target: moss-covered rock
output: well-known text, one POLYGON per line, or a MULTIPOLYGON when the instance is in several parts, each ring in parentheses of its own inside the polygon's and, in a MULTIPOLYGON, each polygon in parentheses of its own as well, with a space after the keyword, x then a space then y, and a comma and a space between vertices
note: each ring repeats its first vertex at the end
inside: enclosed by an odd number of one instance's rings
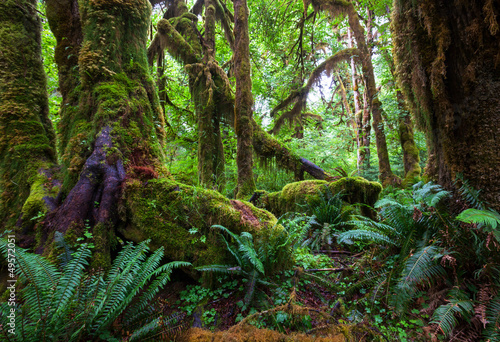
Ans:
MULTIPOLYGON (((260 209, 245 201, 231 201, 217 192, 196 187, 188 186, 169 179, 155 179, 144 182, 134 179, 128 179, 125 184, 120 207, 122 218, 127 224, 117 230, 126 239, 136 242, 151 239, 151 245, 152 250, 164 245, 166 257, 172 260, 182 260, 192 262, 195 266, 225 262, 228 257, 226 247, 220 238, 218 232, 210 229, 213 224, 221 225, 229 229, 237 235, 246 230, 254 235, 257 243, 264 242, 265 232, 274 227, 277 221, 275 217, 267 211, 260 209)), ((277 229, 283 229, 279 225, 277 229)))
MULTIPOLYGON (((382 186, 377 182, 372 182, 360 177, 346 177, 334 182, 329 182, 321 180, 309 180, 287 184, 280 192, 266 193, 261 193, 258 202, 258 206, 268 210, 278 217, 289 211, 305 211, 304 205, 318 200, 321 193, 326 193, 328 190, 334 194, 342 191, 345 195, 343 199, 349 203, 361 203, 373 206, 382 190, 382 186)), ((365 214, 370 215, 368 211, 363 209, 365 214)))

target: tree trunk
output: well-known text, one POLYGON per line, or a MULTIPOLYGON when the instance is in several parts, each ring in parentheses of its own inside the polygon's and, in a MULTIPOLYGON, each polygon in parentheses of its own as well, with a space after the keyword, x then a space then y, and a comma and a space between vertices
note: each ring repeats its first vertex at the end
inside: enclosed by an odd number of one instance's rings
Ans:
POLYGON ((248 9, 246 0, 237 0, 234 2, 235 20, 235 25, 234 29, 235 39, 235 46, 234 63, 236 83, 235 110, 235 130, 237 137, 237 155, 238 179, 238 190, 236 198, 246 199, 250 197, 256 190, 253 173, 253 151, 252 142, 253 132, 251 123, 253 99, 251 91, 252 85, 250 74, 249 38, 248 27, 248 9))
MULTIPOLYGON (((112 0, 97 1, 83 0, 72 13, 80 13, 83 26, 77 66, 78 73, 70 73, 60 79, 61 87, 69 86, 65 91, 71 101, 76 99, 77 107, 62 110, 64 125, 60 126, 60 138, 67 142, 61 153, 68 154, 69 166, 63 156, 62 173, 66 175, 67 192, 60 193, 56 209, 48 214, 36 242, 39 252, 51 253, 54 231, 64 232, 69 243, 74 243, 87 229, 93 236, 87 239, 95 244, 93 263, 94 267, 110 265, 111 247, 118 244, 115 236, 138 242, 151 238, 153 249, 164 245, 167 258, 191 261, 198 265, 223 261, 225 255, 224 248, 210 229, 211 224, 220 224, 236 232, 249 231, 258 237, 268 227, 272 227, 277 220, 270 214, 241 202, 231 202, 216 192, 184 185, 173 181, 164 166, 163 143, 163 115, 153 80, 150 74, 146 53, 147 36, 151 6, 147 0, 116 1, 112 0), (188 231, 195 226, 201 236, 193 236, 188 231), (199 242, 202 235, 206 236, 206 243, 199 242)), ((51 161, 49 136, 48 131, 42 136, 44 106, 36 104, 38 119, 30 117, 30 140, 40 142, 29 156, 45 151, 40 147, 47 146, 47 157, 41 161, 51 161), (35 125, 36 119, 42 123, 35 125)), ((52 11, 49 17, 53 28, 67 21, 75 24, 76 18, 69 18, 64 10, 56 11, 59 0, 49 0, 52 11)), ((39 160, 33 165, 27 155, 18 163, 34 172, 29 181, 36 180, 39 165, 44 166, 39 160)), ((45 84, 38 82, 38 75, 31 78, 32 98, 41 98, 40 89, 45 89, 45 84)), ((37 61, 39 68, 29 68, 30 72, 41 70, 40 55, 30 55, 31 51, 40 51, 39 39, 35 48, 29 45, 30 52, 23 55, 37 61)), ((42 200, 44 187, 49 187, 51 174, 45 173, 45 183, 39 183, 36 194, 38 201, 42 200)), ((59 51, 69 31, 56 30, 59 51)), ((17 68, 18 59, 5 59, 5 71, 17 68)), ((14 37, 5 50, 14 52, 20 37, 14 37)), ((61 75, 67 66, 65 58, 58 58, 61 75)), ((33 24, 13 15, 16 23, 33 24)), ((2 96, 0 106, 6 106, 10 101, 2 96)), ((4 174, 10 170, 3 164, 0 171, 4 174)), ((24 122, 17 117, 11 117, 16 119, 17 128, 24 122)), ((23 102, 16 102, 16 106, 21 106, 23 102)))
MULTIPOLYGON (((405 187, 418 181, 421 175, 420 158, 419 151, 414 140, 413 123, 408 111, 403 94, 400 89, 395 89, 398 106, 400 113, 398 120, 398 131, 400 140, 400 144, 403 152, 404 178, 402 182, 402 186, 405 187)), ((389 66, 392 77, 396 80, 396 68, 393 59, 387 51, 383 51, 383 55, 389 66)))
POLYGON ((426 172, 427 176, 450 188, 457 174, 461 173, 472 185, 481 190, 482 197, 495 209, 500 210, 500 156, 499 152, 500 120, 500 56, 499 21, 500 7, 497 1, 488 0, 474 1, 462 1, 459 5, 445 0, 434 0, 422 2, 395 1, 392 23, 394 38, 397 73, 401 87, 420 128, 426 132, 429 149, 429 156, 426 172))
POLYGON ((7 0, 0 3, 0 26, 2 30, 0 37, 0 220, 0 228, 17 226, 16 232, 23 234, 22 239, 17 241, 21 246, 34 241, 33 230, 34 218, 42 216, 53 207, 54 186, 58 185, 52 181, 54 172, 50 170, 56 160, 55 151, 55 135, 48 117, 48 102, 46 88, 46 80, 41 57, 41 23, 36 13, 36 0, 7 0))
MULTIPOLYGON (((368 127, 368 136, 370 132, 370 122, 363 124, 363 112, 360 99, 359 84, 360 80, 356 70, 355 61, 353 56, 350 61, 350 66, 351 72, 353 96, 355 112, 354 113, 354 118, 356 125, 356 129, 357 159, 357 170, 360 175, 365 167, 365 159, 368 150, 368 156, 369 154, 369 139, 364 139, 366 132, 364 127, 368 127), (363 145, 366 142, 368 142, 368 146, 363 145)), ((348 44, 349 48, 353 48, 354 44, 353 43, 354 38, 352 36, 351 30, 352 29, 348 28, 348 44)), ((368 115, 367 119, 371 118, 368 115)))
POLYGON ((411 118, 406 108, 401 90, 397 90, 396 93, 398 104, 401 113, 398 119, 398 131, 403 154, 404 174, 404 178, 402 183, 403 187, 414 183, 420 179, 421 172, 419 151, 414 140, 413 125, 411 118))
POLYGON ((200 185, 209 188, 220 191, 224 189, 225 181, 224 176, 225 160, 220 127, 221 121, 221 114, 217 111, 216 100, 214 94, 218 75, 212 70, 211 66, 216 65, 215 56, 215 7, 214 0, 205 0, 205 21, 204 44, 205 51, 203 61, 203 73, 204 77, 200 78, 199 75, 190 74, 193 83, 192 90, 192 98, 195 102, 195 106, 198 117, 198 135, 199 139, 198 148, 198 169, 200 185), (192 78, 196 78, 193 82, 192 78))
POLYGON ((352 3, 342 0, 304 0, 305 5, 311 3, 316 10, 326 10, 333 15, 340 13, 344 13, 348 15, 349 25, 353 32, 358 47, 366 85, 366 91, 371 108, 371 112, 373 116, 373 127, 375 134, 379 164, 379 178, 382 184, 396 184, 400 182, 396 176, 391 171, 382 118, 382 104, 378 98, 373 67, 370 54, 364 34, 364 30, 359 21, 359 16, 352 3))

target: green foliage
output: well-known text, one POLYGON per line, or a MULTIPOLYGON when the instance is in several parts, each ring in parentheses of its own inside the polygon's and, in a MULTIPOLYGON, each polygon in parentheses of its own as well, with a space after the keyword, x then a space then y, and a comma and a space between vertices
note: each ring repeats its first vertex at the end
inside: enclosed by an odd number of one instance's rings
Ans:
POLYGON ((400 192, 395 196, 388 196, 378 201, 375 206, 380 209, 380 222, 360 217, 348 223, 358 228, 338 234, 338 243, 350 243, 354 240, 377 244, 397 250, 393 264, 387 264, 385 270, 373 273, 359 283, 372 286, 375 297, 384 288, 394 291, 395 295, 391 296, 391 303, 399 312, 403 312, 422 284, 430 282, 445 275, 444 269, 438 262, 446 252, 443 248, 436 244, 431 243, 436 236, 441 225, 451 223, 444 212, 440 212, 441 202, 449 196, 449 192, 443 190, 440 186, 430 183, 424 184, 420 182, 414 185, 412 192, 400 192))
POLYGON ((431 323, 435 323, 438 327, 446 336, 450 334, 453 329, 457 326, 458 322, 456 315, 458 315, 467 320, 474 314, 474 309, 472 301, 468 299, 466 294, 458 290, 452 291, 452 295, 448 303, 437 308, 434 312, 431 323))
MULTIPOLYGON (((136 246, 129 243, 122 249, 106 274, 101 270, 86 271, 91 252, 87 244, 83 244, 68 258, 69 248, 58 236, 57 244, 62 245, 65 250, 62 255, 60 270, 40 255, 30 253, 21 248, 16 248, 16 271, 21 288, 17 320, 19 328, 14 339, 20 341, 77 341, 83 339, 94 339, 101 336, 114 336, 120 333, 113 331, 113 324, 120 315, 129 332, 143 327, 137 334, 143 336, 147 333, 157 333, 161 325, 152 326, 151 320, 156 318, 150 303, 158 292, 168 281, 173 268, 190 265, 184 262, 174 262, 160 266, 163 253, 162 247, 148 256, 148 240, 136 246)), ((10 308, 7 303, 1 303, 2 316, 1 326, 7 327, 7 314, 10 308)), ((8 255, 6 239, 1 239, 0 248, 4 256, 8 255)))
POLYGON ((245 309, 252 301, 257 284, 267 286, 272 285, 269 280, 276 274, 292 266, 293 264, 293 251, 300 247, 301 243, 305 238, 308 230, 311 224, 309 217, 302 215, 287 215, 279 219, 273 228, 269 230, 259 243, 255 243, 251 234, 247 232, 242 232, 239 236, 233 233, 223 226, 215 225, 211 227, 222 231, 221 236, 225 244, 227 249, 236 261, 236 265, 208 265, 195 268, 200 271, 231 274, 242 277, 245 281, 247 291, 244 300, 245 309), (222 233, 228 234, 232 241, 230 243, 222 233), (283 229, 283 224, 288 229, 283 229))

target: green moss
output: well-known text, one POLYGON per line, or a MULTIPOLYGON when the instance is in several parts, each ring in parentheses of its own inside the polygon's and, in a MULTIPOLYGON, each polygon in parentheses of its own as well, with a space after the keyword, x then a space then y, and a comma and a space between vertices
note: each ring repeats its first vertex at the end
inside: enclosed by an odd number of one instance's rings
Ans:
POLYGON ((111 247, 111 243, 115 238, 112 227, 104 223, 99 223, 93 227, 92 232, 93 237, 92 240, 94 244, 95 248, 93 253, 91 267, 94 268, 101 268, 106 269, 110 267, 111 263, 111 256, 110 251, 111 247))
POLYGON ((377 200, 379 194, 382 190, 382 186, 377 182, 372 182, 360 177, 347 177, 334 182, 330 182, 319 180, 310 180, 292 183, 285 186, 282 191, 270 193, 263 193, 259 202, 262 207, 270 211, 278 217, 289 211, 304 211, 304 205, 311 202, 319 200, 319 193, 326 193, 327 187, 332 194, 342 191, 344 194, 344 200, 350 203, 364 203, 372 207, 377 200))
POLYGON ((128 180, 124 189, 123 199, 125 207, 123 211, 128 223, 126 227, 119 228, 120 233, 126 238, 136 242, 151 239, 150 246, 154 249, 164 245, 166 257, 172 260, 183 260, 191 262, 196 266, 200 265, 224 262, 228 257, 225 245, 220 240, 218 232, 210 229, 212 225, 217 224, 222 225, 237 234, 246 231, 251 232, 258 240, 263 231, 275 225, 277 219, 266 211, 256 208, 251 203, 236 201, 232 202, 217 192, 196 187, 187 186, 168 179, 158 179, 143 183, 137 180, 128 180))
POLYGON ((22 230, 31 234, 35 221, 27 222, 26 218, 36 216, 38 211, 46 212, 43 197, 48 194, 43 186, 43 176, 39 175, 40 170, 49 168, 55 160, 54 132, 48 117, 48 105, 46 89, 46 81, 41 58, 41 49, 40 22, 35 10, 36 0, 7 0, 0 2, 0 83, 0 227, 8 227, 19 226, 20 213, 23 213, 22 230))

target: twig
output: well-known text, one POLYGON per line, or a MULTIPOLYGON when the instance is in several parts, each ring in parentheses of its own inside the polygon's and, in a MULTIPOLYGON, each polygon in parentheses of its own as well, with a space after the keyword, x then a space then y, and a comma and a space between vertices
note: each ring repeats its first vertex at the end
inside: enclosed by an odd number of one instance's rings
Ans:
POLYGON ((353 271, 353 269, 351 268, 324 268, 322 269, 307 269, 303 271, 308 272, 338 272, 349 271, 353 271))

